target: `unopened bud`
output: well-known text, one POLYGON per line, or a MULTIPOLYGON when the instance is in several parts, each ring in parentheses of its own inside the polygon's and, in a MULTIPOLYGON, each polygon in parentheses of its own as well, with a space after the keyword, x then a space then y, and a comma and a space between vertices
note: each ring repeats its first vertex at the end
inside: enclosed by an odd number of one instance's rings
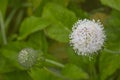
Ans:
POLYGON ((29 48, 24 48, 26 49, 22 49, 19 53, 18 57, 18 61, 23 67, 28 68, 32 67, 37 61, 37 57, 38 59, 37 54, 38 56, 37 51, 33 50, 35 49, 29 48))

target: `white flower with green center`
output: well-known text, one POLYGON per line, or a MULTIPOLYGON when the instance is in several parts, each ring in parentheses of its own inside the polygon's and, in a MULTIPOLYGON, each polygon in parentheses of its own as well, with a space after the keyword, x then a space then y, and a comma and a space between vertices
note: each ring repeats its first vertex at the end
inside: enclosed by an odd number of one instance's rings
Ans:
POLYGON ((91 20, 86 19, 82 20, 78 20, 77 24, 76 22, 72 29, 72 33, 70 35, 70 43, 72 47, 73 45, 73 48, 78 55, 90 55, 97 52, 98 51, 102 49, 104 42, 106 37, 103 28, 104 30, 103 26, 99 21, 95 22, 95 20, 91 20))
POLYGON ((28 68, 29 68, 35 64, 37 60, 37 52, 31 48, 27 48, 23 49, 19 52, 18 59, 19 62, 23 67, 28 68))

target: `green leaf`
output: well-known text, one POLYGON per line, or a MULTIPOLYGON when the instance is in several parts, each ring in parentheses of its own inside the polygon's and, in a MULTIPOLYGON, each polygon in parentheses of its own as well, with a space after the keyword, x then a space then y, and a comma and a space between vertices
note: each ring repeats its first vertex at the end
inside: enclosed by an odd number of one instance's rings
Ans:
POLYGON ((78 57, 77 52, 76 54, 72 47, 71 48, 69 44, 66 48, 68 57, 69 57, 68 60, 69 62, 76 65, 80 67, 84 70, 89 71, 89 68, 88 67, 90 63, 89 58, 88 56, 84 56, 80 55, 78 57))
POLYGON ((120 11, 120 0, 101 0, 102 4, 106 5, 112 8, 120 11))
POLYGON ((50 0, 59 5, 66 6, 68 5, 70 0, 50 0))
POLYGON ((66 27, 60 23, 56 24, 52 24, 51 26, 47 27, 45 32, 46 32, 47 35, 51 38, 60 42, 68 42, 69 40, 69 38, 70 30, 66 27))
POLYGON ((105 29, 107 37, 105 48, 105 50, 101 53, 99 65, 100 69, 101 80, 104 80, 108 78, 108 77, 112 77, 114 73, 115 74, 117 73, 115 73, 119 68, 120 70, 120 62, 119 64, 120 58, 120 53, 119 55, 120 51, 120 39, 119 41, 120 36, 119 31, 120 33, 120 21, 119 23, 120 19, 120 14, 119 16, 120 12, 118 11, 112 11, 112 13, 111 13, 109 18, 106 20, 105 29))
POLYGON ((5 14, 7 8, 8 0, 0 0, 0 10, 4 18, 5 14))
MULTIPOLYGON (((38 7, 35 9, 34 14, 36 16, 41 17, 43 9, 45 5, 48 1, 51 1, 49 0, 41 0, 43 1, 39 0, 41 1, 38 7)), ((35 0, 33 0, 33 1, 34 1, 35 0)))
POLYGON ((48 3, 44 8, 44 10, 42 16, 48 19, 52 20, 56 22, 59 21, 60 22, 67 27, 71 29, 72 25, 76 22, 77 19, 75 13, 69 10, 68 9, 57 4, 52 3, 48 3))
POLYGON ((35 32, 43 29, 49 25, 50 23, 46 20, 42 18, 32 16, 27 18, 22 22, 19 33, 19 38, 17 39, 21 39, 20 40, 25 38, 29 35, 35 32))
POLYGON ((37 68, 32 68, 29 73, 29 74, 32 78, 34 80, 56 80, 56 77, 54 76, 50 73, 44 69, 42 68, 43 69, 37 68))
POLYGON ((104 80, 108 77, 110 76, 115 72, 116 72, 117 69, 120 69, 120 61, 119 63, 120 59, 120 54, 111 53, 105 52, 104 51, 101 55, 99 64, 100 70, 101 79, 99 80, 104 80))
POLYGON ((73 80, 78 79, 88 79, 88 74, 85 72, 80 68, 75 65, 71 64, 66 65, 65 67, 62 71, 63 75, 71 79, 75 79, 73 80))
MULTIPOLYGON (((49 53, 52 53, 50 55, 53 56, 54 58, 50 58, 50 59, 58 61, 62 63, 63 62, 63 63, 66 63, 68 60, 65 59, 68 59, 68 55, 66 54, 68 52, 66 51, 66 44, 64 43, 55 42, 50 45, 48 51, 49 53), (56 58, 56 59, 53 59, 56 58), (52 55, 51 55, 52 54, 52 55), (54 55, 54 56, 53 55, 54 55)), ((49 57, 48 57, 49 58, 49 57)))
POLYGON ((10 63, 9 59, 5 58, 4 56, 0 54, 0 65, 1 63, 0 69, 0 73, 4 73, 14 71, 15 69, 13 65, 11 64, 10 63))
MULTIPOLYGON (((85 11, 81 9, 79 5, 76 5, 76 2, 74 1, 75 0, 71 1, 69 6, 67 7, 74 12, 79 19, 89 18, 89 14, 85 11)), ((80 0, 80 1, 81 1, 82 0, 80 0)), ((78 4, 78 3, 77 2, 77 4, 78 4)))
POLYGON ((48 28, 47 28, 46 32, 49 37, 58 41, 63 42, 68 42, 69 32, 70 34, 70 29, 71 29, 73 24, 74 24, 77 19, 74 13, 71 11, 67 9, 66 8, 54 3, 48 3, 44 8, 44 10, 42 16, 43 17, 49 20, 49 22, 50 20, 52 25, 48 28))
POLYGON ((120 14, 119 16, 120 12, 118 11, 112 11, 111 15, 110 16, 106 21, 106 23, 105 28, 107 37, 106 44, 107 42, 106 47, 111 50, 118 51, 119 53, 120 45, 120 39, 119 41, 120 36, 119 31, 120 33, 120 21, 119 23, 120 19, 120 14))
POLYGON ((34 8, 35 9, 41 4, 42 0, 28 0, 32 2, 32 5, 34 8))
POLYGON ((44 31, 39 31, 37 32, 36 32, 30 35, 27 42, 33 45, 34 48, 38 50, 42 50, 44 52, 42 53, 47 53, 48 47, 48 45, 46 37, 44 33, 42 32, 44 31))
POLYGON ((4 76, 3 80, 32 80, 30 76, 28 75, 27 71, 12 71, 14 72, 11 72, 4 74, 4 75, 3 78, 4 76))

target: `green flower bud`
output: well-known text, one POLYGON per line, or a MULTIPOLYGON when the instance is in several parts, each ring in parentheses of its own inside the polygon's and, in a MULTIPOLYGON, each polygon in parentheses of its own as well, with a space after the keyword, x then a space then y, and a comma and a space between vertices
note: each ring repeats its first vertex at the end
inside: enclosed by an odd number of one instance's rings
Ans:
POLYGON ((22 49, 19 53, 18 57, 18 61, 20 64, 21 65, 26 68, 30 68, 31 67, 37 62, 37 57, 38 59, 37 54, 38 56, 37 51, 33 50, 35 49, 29 48, 24 48, 26 49, 22 49))

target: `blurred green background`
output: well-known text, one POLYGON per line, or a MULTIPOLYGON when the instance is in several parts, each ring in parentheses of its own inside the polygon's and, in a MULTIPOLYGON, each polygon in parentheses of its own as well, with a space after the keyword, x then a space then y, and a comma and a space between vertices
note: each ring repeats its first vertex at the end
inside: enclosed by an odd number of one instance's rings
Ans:
POLYGON ((0 80, 120 80, 120 0, 0 0, 0 80), (74 23, 79 19, 85 19, 83 18, 91 19, 100 20, 104 26, 107 37, 104 48, 100 53, 100 54, 90 61, 88 57, 82 56, 78 56, 69 45, 69 35, 71 31, 71 29, 74 23), (24 48, 29 48, 29 47, 42 52, 44 57, 61 63, 65 65, 65 67, 63 68, 44 62, 40 62, 40 63, 36 68, 36 66, 26 70, 18 63, 18 59, 17 59, 19 51, 24 48), (46 68, 42 67, 46 65, 46 68))

